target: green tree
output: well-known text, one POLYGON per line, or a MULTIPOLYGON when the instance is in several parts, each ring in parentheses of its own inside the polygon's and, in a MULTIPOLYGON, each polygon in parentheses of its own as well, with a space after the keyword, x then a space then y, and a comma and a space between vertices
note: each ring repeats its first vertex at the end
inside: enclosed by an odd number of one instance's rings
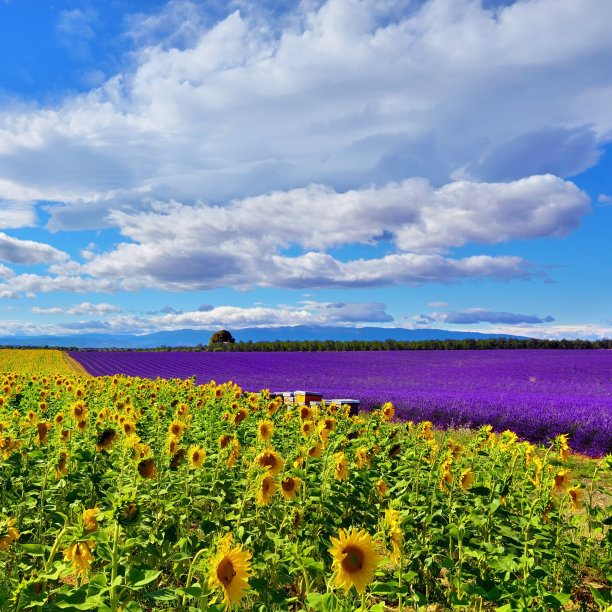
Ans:
POLYGON ((236 343, 234 338, 229 331, 224 329, 214 333, 211 337, 209 342, 209 346, 220 344, 225 344, 227 343, 232 344, 236 343))

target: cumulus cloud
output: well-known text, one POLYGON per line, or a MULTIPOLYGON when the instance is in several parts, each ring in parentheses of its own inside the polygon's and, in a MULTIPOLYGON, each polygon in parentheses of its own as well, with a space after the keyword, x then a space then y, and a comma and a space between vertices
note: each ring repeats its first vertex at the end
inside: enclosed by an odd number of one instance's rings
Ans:
MULTIPOLYGON (((267 27, 268 12, 256 3, 242 3, 244 8, 211 21, 196 3, 172 2, 160 12, 132 24, 132 33, 138 45, 124 70, 89 92, 68 98, 56 108, 4 112, 0 117, 0 197, 14 198, 19 191, 32 199, 66 203, 63 207, 51 206, 50 228, 69 229, 76 223, 104 223, 104 207, 98 204, 114 191, 135 194, 147 188, 155 199, 193 202, 201 198, 217 203, 273 190, 287 191, 316 181, 340 191, 422 175, 438 187, 456 176, 491 182, 547 173, 569 176, 596 162, 600 146, 609 140, 612 127, 608 90, 611 41, 607 25, 612 10, 607 0, 555 0, 532 0, 489 9, 469 0, 428 0, 419 4, 357 0, 298 3, 267 27)), ((87 35, 92 17, 77 9, 65 12, 66 28, 81 22, 87 35)))
POLYGON ((48 263, 62 261, 68 259, 68 254, 49 245, 29 240, 21 240, 0 232, 0 260, 12 263, 31 265, 39 263, 48 263))
POLYGON ((83 303, 67 307, 59 307, 47 308, 33 307, 30 309, 32 313, 45 315, 50 314, 81 315, 85 314, 102 316, 112 313, 117 313, 121 312, 121 308, 112 304, 104 303, 95 304, 88 302, 83 302, 83 303))
POLYGON ((242 289, 258 286, 295 288, 370 287, 457 281, 464 278, 527 279, 544 273, 535 265, 516 256, 474 256, 457 259, 442 256, 452 248, 470 243, 491 244, 517 239, 565 236, 577 227, 590 208, 587 196, 571 183, 550 175, 529 177, 508 183, 473 183, 462 180, 437 189, 422 178, 341 193, 320 184, 238 200, 226 206, 150 201, 148 211, 111 211, 108 218, 130 242, 122 242, 113 250, 102 253, 87 252, 86 262, 79 266, 73 261, 49 267, 51 272, 60 275, 78 274, 116 282, 133 288, 152 287, 176 291, 209 289, 227 286, 242 289), (382 239, 397 251, 369 259, 338 260, 325 250, 350 243, 376 246, 382 239), (303 252, 287 254, 286 250, 297 244, 303 252))

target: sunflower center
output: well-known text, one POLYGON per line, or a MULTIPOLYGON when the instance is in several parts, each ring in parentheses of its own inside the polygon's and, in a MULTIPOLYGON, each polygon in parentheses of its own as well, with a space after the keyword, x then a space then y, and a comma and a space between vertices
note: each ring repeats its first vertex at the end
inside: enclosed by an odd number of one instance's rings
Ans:
POLYGON ((220 562, 217 568, 216 572, 218 580, 225 586, 229 586, 233 579, 236 574, 233 564, 229 558, 224 557, 220 562))
POLYGON ((287 492, 293 491, 295 487, 295 482, 292 478, 288 478, 284 480, 283 480, 281 484, 282 484, 282 488, 287 492))
POLYGON ((345 547, 343 551, 345 556, 341 563, 343 570, 349 573, 354 573, 360 571, 362 568, 364 557, 363 551, 358 547, 351 545, 345 547))
POLYGON ((264 454, 264 455, 261 459, 260 464, 263 467, 268 467, 272 468, 275 467, 276 463, 276 458, 272 455, 268 454, 264 454))

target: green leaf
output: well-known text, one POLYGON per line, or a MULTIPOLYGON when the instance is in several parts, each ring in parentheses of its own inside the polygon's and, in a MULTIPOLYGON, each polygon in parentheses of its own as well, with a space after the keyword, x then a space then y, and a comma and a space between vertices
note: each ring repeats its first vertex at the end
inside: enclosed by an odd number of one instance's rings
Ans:
POLYGON ((45 556, 45 546, 41 544, 20 544, 23 551, 32 556, 45 556))
POLYGON ((153 592, 146 593, 146 597, 160 601, 171 601, 177 599, 178 595, 176 590, 170 589, 161 589, 153 592))
POLYGON ((481 486, 478 486, 467 489, 468 492, 479 496, 488 496, 490 493, 490 489, 487 487, 481 486))
POLYGON ((144 570, 133 568, 131 568, 126 577, 126 587, 132 589, 139 589, 157 579, 157 578, 162 572, 158 570, 144 570))

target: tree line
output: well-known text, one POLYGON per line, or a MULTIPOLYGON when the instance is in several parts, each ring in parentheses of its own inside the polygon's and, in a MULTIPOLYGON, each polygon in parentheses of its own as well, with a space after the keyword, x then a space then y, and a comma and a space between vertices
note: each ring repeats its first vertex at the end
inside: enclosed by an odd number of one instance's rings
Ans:
POLYGON ((100 349, 68 347, 71 351, 106 350, 154 351, 197 351, 218 352, 226 351, 243 352, 289 352, 352 351, 387 351, 410 350, 482 350, 517 349, 612 349, 612 339, 589 340, 575 339, 548 339, 495 337, 491 338, 475 339, 471 338, 461 339, 403 341, 399 340, 356 340, 346 341, 322 340, 257 341, 259 342, 243 341, 202 344, 194 346, 182 346, 174 347, 165 345, 153 348, 130 348, 100 349))

